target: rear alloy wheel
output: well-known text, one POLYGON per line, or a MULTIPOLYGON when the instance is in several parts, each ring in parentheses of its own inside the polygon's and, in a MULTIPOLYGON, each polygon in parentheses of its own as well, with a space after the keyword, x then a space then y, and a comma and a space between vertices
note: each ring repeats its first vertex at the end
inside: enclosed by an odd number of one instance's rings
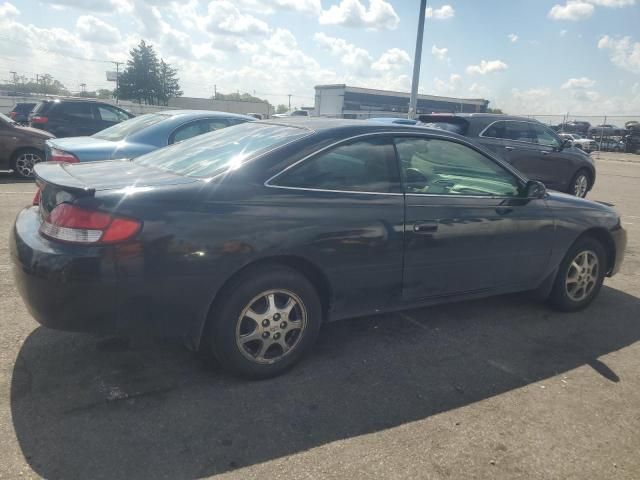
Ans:
POLYGON ((282 373, 299 361, 315 342, 322 322, 321 302, 315 289, 308 279, 294 270, 280 265, 272 265, 249 269, 222 292, 222 300, 211 313, 208 343, 214 356, 222 366, 242 376, 256 379, 272 377, 282 373))
POLYGON ((590 178, 588 173, 583 170, 579 170, 575 176, 572 181, 570 193, 577 197, 581 198, 585 198, 590 188, 590 178))
POLYGON ((559 269, 549 300, 557 308, 564 311, 575 311, 586 307, 597 295, 602 285, 607 268, 605 251, 601 243, 593 238, 588 237, 580 240, 568 251, 559 269))
POLYGON ((16 153, 12 161, 12 168, 16 176, 20 178, 29 179, 34 178, 34 167, 36 163, 41 163, 44 159, 42 153, 34 149, 29 149, 27 150, 23 150, 16 153))

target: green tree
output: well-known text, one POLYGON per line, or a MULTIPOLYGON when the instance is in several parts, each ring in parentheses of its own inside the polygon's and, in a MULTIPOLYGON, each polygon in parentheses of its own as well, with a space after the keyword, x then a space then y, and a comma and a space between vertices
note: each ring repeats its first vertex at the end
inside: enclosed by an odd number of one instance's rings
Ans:
POLYGON ((183 93, 180 89, 179 81, 177 77, 177 70, 172 67, 161 59, 159 70, 159 74, 160 92, 158 96, 159 104, 168 105, 169 99, 172 98, 181 96, 183 93))
POLYGON ((118 87, 118 98, 133 100, 139 103, 154 104, 167 104, 170 98, 182 95, 176 70, 157 56, 153 46, 141 40, 140 44, 130 51, 130 58, 127 62, 127 66, 119 78, 118 87))
POLYGON ((288 107, 287 106, 283 104, 279 104, 276 108, 276 113, 279 114, 285 113, 288 111, 288 107))
POLYGON ((114 91, 107 89, 99 89, 94 93, 96 93, 96 97, 100 99, 109 99, 113 97, 114 95, 114 91))
POLYGON ((491 108, 487 107, 486 113, 501 114, 505 113, 500 109, 498 108, 491 108))

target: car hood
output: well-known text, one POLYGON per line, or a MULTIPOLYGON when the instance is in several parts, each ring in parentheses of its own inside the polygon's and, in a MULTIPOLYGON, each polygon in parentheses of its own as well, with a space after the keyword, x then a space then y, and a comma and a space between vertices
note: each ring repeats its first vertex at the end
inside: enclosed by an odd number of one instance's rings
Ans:
POLYGON ((56 136, 44 130, 36 128, 15 125, 12 127, 29 136, 42 138, 43 139, 52 139, 56 136))
POLYGON ((611 206, 603 203, 577 197, 572 195, 554 191, 549 191, 547 197, 547 203, 551 208, 560 209, 565 209, 588 210, 598 215, 611 216, 617 219, 619 216, 618 212, 611 206))

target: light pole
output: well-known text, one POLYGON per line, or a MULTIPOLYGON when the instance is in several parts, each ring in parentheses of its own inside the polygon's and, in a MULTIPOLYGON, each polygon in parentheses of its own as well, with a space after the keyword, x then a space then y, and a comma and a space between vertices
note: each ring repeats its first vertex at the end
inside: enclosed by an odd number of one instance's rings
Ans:
POLYGON ((411 119, 415 118, 417 107, 417 96, 422 52, 423 36, 425 19, 426 5, 426 0, 421 0, 417 35, 413 71, 412 83, 410 101, 408 112, 408 118, 411 119))

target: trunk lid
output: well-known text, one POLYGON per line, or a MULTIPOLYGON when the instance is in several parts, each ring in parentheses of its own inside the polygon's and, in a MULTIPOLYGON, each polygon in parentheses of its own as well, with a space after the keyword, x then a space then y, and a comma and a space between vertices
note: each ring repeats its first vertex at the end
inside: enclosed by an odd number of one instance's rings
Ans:
POLYGON ((57 138, 47 141, 46 156, 48 161, 50 154, 50 149, 54 148, 68 152, 74 155, 81 161, 89 161, 108 160, 114 158, 120 147, 119 143, 107 140, 104 140, 91 137, 68 137, 66 138, 57 138))
POLYGON ((35 169, 36 182, 40 190, 40 199, 39 203, 42 217, 46 216, 58 203, 69 202, 83 196, 94 196, 98 191, 131 188, 156 187, 194 183, 200 180, 190 177, 185 177, 169 172, 138 165, 130 161, 118 160, 97 162, 83 164, 79 163, 75 164, 49 162, 36 164, 35 169))

